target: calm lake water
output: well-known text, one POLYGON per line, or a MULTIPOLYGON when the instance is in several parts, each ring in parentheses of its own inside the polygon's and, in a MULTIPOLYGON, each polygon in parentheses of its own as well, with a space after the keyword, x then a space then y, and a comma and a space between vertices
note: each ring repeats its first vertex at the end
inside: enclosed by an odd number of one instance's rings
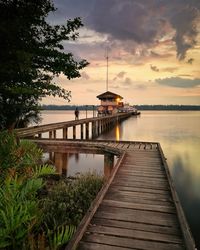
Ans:
MULTIPOLYGON (((180 200, 189 224, 198 247, 200 250, 200 111, 142 111, 140 117, 132 117, 124 121, 121 125, 117 126, 112 130, 100 136, 98 139, 111 139, 137 141, 147 141, 160 142, 169 166, 172 177, 180 200)), ((84 173, 87 169, 94 170, 102 174, 103 170, 103 156, 97 155, 99 156, 79 154, 79 156, 73 155, 69 158, 67 172, 68 170, 68 175, 83 171, 84 173)), ((42 124, 71 120, 75 119, 73 111, 43 111, 42 114, 43 119, 42 124)), ((80 111, 80 118, 92 117, 93 112, 80 111)), ((60 136, 58 132, 58 137, 62 137, 60 130, 60 136)))

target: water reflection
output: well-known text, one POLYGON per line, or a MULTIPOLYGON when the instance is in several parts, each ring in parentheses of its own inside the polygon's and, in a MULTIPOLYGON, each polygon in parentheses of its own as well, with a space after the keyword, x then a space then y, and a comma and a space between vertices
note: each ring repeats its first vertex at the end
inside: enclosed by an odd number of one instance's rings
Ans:
POLYGON ((119 124, 117 124, 115 131, 116 136, 116 140, 119 141, 120 139, 120 131, 119 124))
POLYGON ((112 154, 106 153, 105 155, 89 154, 72 153, 52 152, 48 152, 50 153, 45 153, 44 157, 46 162, 53 164, 56 168, 57 173, 58 173, 67 177, 71 176, 75 176, 78 173, 94 172, 100 175, 104 175, 106 179, 107 178, 109 177, 113 168, 116 163, 117 158, 112 154))
POLYGON ((67 175, 68 163, 68 154, 64 153, 62 153, 56 152, 55 154, 54 152, 54 157, 52 158, 54 161, 54 163, 56 167, 57 171, 59 174, 63 174, 67 175))
POLYGON ((172 170, 172 174, 175 180, 175 185, 179 198, 184 209, 185 214, 190 224, 191 230, 192 228, 193 235, 196 240, 196 244, 200 247, 200 237, 199 239, 200 226, 199 221, 200 223, 200 192, 199 194, 200 187, 200 183, 198 177, 192 173, 191 169, 184 167, 189 163, 189 159, 187 155, 185 163, 183 159, 180 155, 177 155, 174 160, 173 168, 172 170))

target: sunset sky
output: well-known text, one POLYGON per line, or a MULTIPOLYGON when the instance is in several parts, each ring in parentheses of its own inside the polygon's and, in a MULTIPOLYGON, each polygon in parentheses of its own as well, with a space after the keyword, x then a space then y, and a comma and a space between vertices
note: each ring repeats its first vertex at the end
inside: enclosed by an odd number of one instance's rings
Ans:
MULTIPOLYGON (((72 52, 77 59, 84 58, 91 64, 80 72, 82 76, 80 79, 68 80, 63 74, 56 80, 58 84, 66 89, 72 91, 72 99, 69 104, 100 104, 96 96, 106 91, 106 48, 108 48, 109 54, 109 91, 122 95, 125 102, 132 104, 183 104, 200 105, 200 0, 54 0, 55 5, 58 9, 54 14, 49 16, 49 21, 53 24, 63 24, 67 18, 81 17, 84 27, 78 31, 80 35, 78 40, 74 42, 64 42, 66 52, 72 52)), ((64 99, 50 97, 43 100, 43 104, 54 104, 63 105, 68 104, 64 99)))

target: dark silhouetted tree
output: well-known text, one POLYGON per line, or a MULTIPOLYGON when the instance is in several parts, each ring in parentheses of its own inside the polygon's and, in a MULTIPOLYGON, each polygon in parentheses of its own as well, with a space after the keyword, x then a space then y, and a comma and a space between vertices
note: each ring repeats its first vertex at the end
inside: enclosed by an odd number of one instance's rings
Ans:
POLYGON ((75 78, 80 76, 79 70, 85 67, 88 63, 84 60, 76 61, 71 53, 66 53, 62 44, 63 41, 70 40, 75 40, 78 36, 77 30, 83 25, 79 17, 72 20, 67 20, 65 25, 50 25, 47 21, 47 17, 50 12, 56 11, 53 3, 49 0, 0 0, 0 129, 12 129, 20 125, 24 125, 32 119, 38 120, 39 106, 39 102, 43 96, 58 96, 70 101, 70 91, 67 91, 54 83, 54 78, 62 73, 69 79, 75 78))

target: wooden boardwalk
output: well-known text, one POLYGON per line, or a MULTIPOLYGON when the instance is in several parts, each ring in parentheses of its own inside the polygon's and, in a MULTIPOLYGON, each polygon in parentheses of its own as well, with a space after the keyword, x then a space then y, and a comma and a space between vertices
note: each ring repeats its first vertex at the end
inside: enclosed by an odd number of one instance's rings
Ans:
POLYGON ((169 250, 188 249, 195 249, 194 242, 192 238, 173 185, 166 162, 159 144, 155 143, 133 142, 99 142, 106 146, 121 149, 123 152, 123 156, 114 170, 110 179, 107 185, 103 191, 95 201, 91 210, 82 222, 74 238, 66 249, 111 250, 144 249, 144 250, 155 249, 169 250))
POLYGON ((150 250, 148 249, 165 250, 195 249, 195 245, 188 226, 174 187, 165 158, 159 143, 141 142, 109 141, 105 141, 91 140, 87 141, 75 140, 47 140, 35 140, 39 145, 46 149, 48 148, 52 150, 58 147, 62 150, 63 149, 80 152, 85 150, 89 153, 89 149, 98 151, 114 153, 120 155, 118 162, 113 169, 110 177, 96 198, 85 217, 83 219, 74 236, 66 248, 66 250, 78 249, 83 250, 118 250, 137 249, 150 250))

